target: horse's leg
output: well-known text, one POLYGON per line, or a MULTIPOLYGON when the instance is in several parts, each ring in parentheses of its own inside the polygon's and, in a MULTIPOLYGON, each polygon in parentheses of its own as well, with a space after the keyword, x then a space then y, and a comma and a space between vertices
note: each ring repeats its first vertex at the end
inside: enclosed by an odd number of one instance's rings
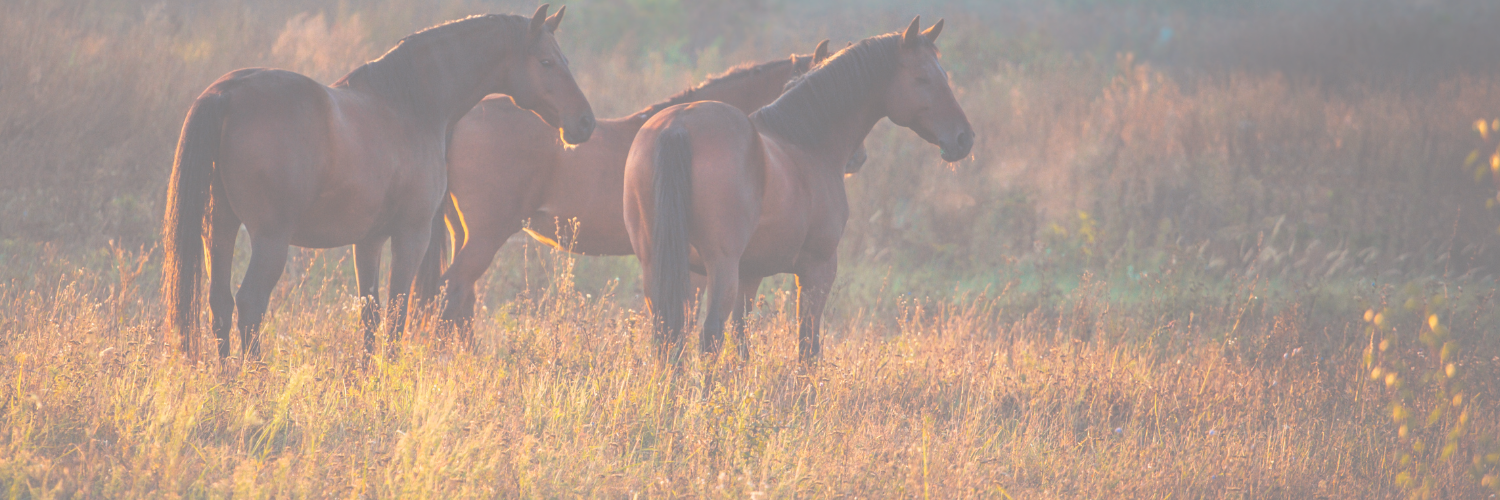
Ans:
POLYGON ((497 252, 509 237, 521 229, 521 219, 517 217, 507 222, 478 222, 484 220, 475 216, 476 223, 470 225, 469 239, 456 253, 443 277, 448 295, 442 318, 446 322, 451 322, 465 342, 471 341, 472 333, 471 321, 474 315, 477 297, 476 284, 492 263, 497 252), (496 224, 491 226, 482 226, 478 224, 496 224))
POLYGON ((831 256, 825 261, 801 265, 796 273, 798 292, 799 348, 799 358, 804 365, 810 365, 820 357, 820 331, 821 315, 837 271, 837 256, 831 256))
POLYGON ((758 290, 763 278, 742 275, 739 279, 739 296, 736 302, 732 317, 732 323, 735 333, 737 351, 741 361, 748 361, 750 353, 749 348, 746 315, 753 306, 758 290))
POLYGON ((289 243, 283 235, 251 235, 252 249, 250 261, 243 281, 237 293, 236 299, 239 315, 238 320, 241 342, 241 351, 244 359, 259 359, 261 350, 259 328, 267 309, 270 295, 283 272, 288 256, 289 243))
MULTIPOLYGON (((388 325, 390 349, 394 350, 394 344, 402 338, 408 313, 409 300, 415 276, 430 240, 432 227, 422 223, 421 226, 412 231, 394 236, 391 240, 391 271, 387 293, 388 305, 393 313, 392 320, 388 325)), ((423 222, 429 222, 424 218, 423 222)))
POLYGON ((708 290, 705 299, 708 305, 702 330, 700 336, 700 351, 710 359, 716 359, 723 346, 725 322, 736 307, 740 295, 739 272, 739 255, 725 256, 721 255, 704 264, 708 274, 708 290))
POLYGON ((231 209, 224 194, 222 182, 216 181, 211 186, 210 238, 209 301, 212 314, 213 329, 218 340, 218 349, 221 359, 230 355, 230 335, 232 330, 235 301, 232 286, 232 262, 236 241, 241 225, 241 220, 231 209))
POLYGON ((381 238, 373 241, 357 243, 354 248, 357 283, 362 304, 361 311, 361 321, 366 353, 373 354, 376 349, 376 340, 375 333, 381 321, 381 309, 378 294, 380 260, 385 239, 381 238))
POLYGON ((695 272, 690 272, 690 297, 688 301, 688 310, 696 310, 697 304, 697 300, 703 296, 708 286, 708 280, 706 275, 699 274, 695 272))
POLYGON ((446 227, 445 209, 450 197, 445 196, 444 206, 440 207, 433 220, 432 227, 428 249, 420 263, 415 280, 414 303, 424 307, 436 299, 441 292, 441 282, 442 268, 449 236, 446 227))

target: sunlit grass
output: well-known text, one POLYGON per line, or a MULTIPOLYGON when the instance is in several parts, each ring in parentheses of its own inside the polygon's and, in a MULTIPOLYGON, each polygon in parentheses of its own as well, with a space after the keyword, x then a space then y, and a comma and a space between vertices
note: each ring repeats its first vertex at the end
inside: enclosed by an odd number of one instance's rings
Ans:
MULTIPOLYGON (((1093 282, 1053 307, 1014 310, 1022 301, 1007 291, 949 301, 898 301, 888 309, 836 319, 824 362, 809 372, 796 363, 790 297, 770 289, 753 324, 751 360, 708 365, 693 356, 678 371, 656 363, 642 316, 610 296, 590 297, 562 285, 501 308, 478 323, 479 348, 458 353, 436 348, 429 330, 414 331, 395 357, 363 358, 356 300, 345 294, 346 280, 297 281, 280 289, 265 329, 267 353, 262 363, 189 365, 173 348, 161 344, 162 312, 114 276, 94 276, 50 289, 0 290, 0 381, 0 486, 18 496, 541 496, 873 496, 988 497, 1214 496, 1371 497, 1405 490, 1397 483, 1410 442, 1397 435, 1385 393, 1369 384, 1361 317, 1346 318, 1354 338, 1330 341, 1286 303, 1271 304, 1251 322, 1242 306, 1198 311, 1191 321, 1163 321, 1148 308, 1109 298, 1109 284, 1093 282)), ((1467 433, 1496 436, 1492 383, 1482 380, 1467 387, 1467 433)), ((1431 475, 1434 491, 1463 496, 1481 492, 1479 479, 1455 473, 1431 475)), ((1457 322, 1450 334, 1473 342, 1473 325, 1457 322)), ((1493 374, 1488 361, 1470 355, 1468 369, 1493 374)), ((1233 305, 1256 293, 1255 284, 1242 284, 1233 305)), ((1465 302, 1476 314, 1492 304, 1465 302)))

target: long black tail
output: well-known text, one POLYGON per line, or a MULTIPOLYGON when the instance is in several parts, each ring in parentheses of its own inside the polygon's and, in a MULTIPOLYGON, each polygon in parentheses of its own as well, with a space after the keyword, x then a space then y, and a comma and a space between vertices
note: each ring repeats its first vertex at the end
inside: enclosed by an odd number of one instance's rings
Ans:
POLYGON ((692 186, 691 178, 692 150, 689 133, 682 126, 671 126, 657 138, 653 185, 655 210, 651 233, 652 250, 651 303, 656 325, 655 334, 658 348, 664 356, 674 358, 681 352, 682 332, 686 317, 686 303, 690 297, 690 237, 689 232, 692 186))
POLYGON ((442 275, 451 260, 451 253, 461 247, 466 237, 466 231, 451 193, 445 196, 434 218, 430 240, 425 256, 420 264, 414 285, 416 298, 419 304, 430 304, 439 294, 443 285, 442 275))
POLYGON ((227 98, 221 94, 205 94, 196 100, 183 125, 169 183, 163 233, 165 252, 163 294, 170 312, 171 326, 179 333, 182 351, 196 360, 199 349, 196 325, 201 307, 199 288, 205 260, 203 233, 205 226, 204 216, 209 199, 209 190, 214 174, 214 164, 218 157, 225 114, 227 110, 227 98))

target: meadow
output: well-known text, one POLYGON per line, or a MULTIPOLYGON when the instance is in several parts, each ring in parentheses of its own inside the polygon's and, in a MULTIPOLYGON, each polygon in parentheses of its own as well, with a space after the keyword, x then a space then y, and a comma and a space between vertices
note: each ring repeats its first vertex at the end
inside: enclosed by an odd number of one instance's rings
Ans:
POLYGON ((0 490, 10 497, 489 497, 1480 498, 1500 493, 1500 315, 1495 294, 1500 220, 1493 212, 1500 91, 1492 73, 1500 56, 1479 43, 1500 11, 1484 2, 1265 2, 1252 7, 1211 1, 847 2, 596 0, 572 1, 558 38, 599 117, 622 116, 740 62, 808 52, 823 37, 842 43, 904 26, 912 14, 946 18, 944 65, 979 137, 972 158, 948 165, 910 132, 882 123, 867 140, 870 162, 848 180, 852 214, 841 250, 841 272, 825 321, 824 359, 810 370, 795 360, 795 296, 785 278, 762 287, 747 361, 664 367, 654 358, 633 258, 573 257, 518 238, 505 247, 482 286, 474 350, 440 348, 430 321, 417 324, 392 355, 364 357, 349 249, 295 250, 263 330, 266 354, 260 363, 186 361, 167 334, 159 290, 162 199, 178 130, 194 95, 228 69, 264 65, 294 69, 328 83, 420 27, 478 12, 531 12, 533 4, 470 1, 190 2, 16 0, 0 10, 0 302, 0 490))

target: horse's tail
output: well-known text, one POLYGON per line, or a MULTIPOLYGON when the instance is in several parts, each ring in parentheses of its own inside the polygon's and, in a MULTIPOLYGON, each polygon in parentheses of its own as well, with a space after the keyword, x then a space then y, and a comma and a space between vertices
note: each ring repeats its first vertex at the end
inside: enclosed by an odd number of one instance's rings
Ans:
POLYGON ((431 236, 426 253, 419 267, 415 283, 415 295, 419 303, 427 304, 434 300, 442 290, 442 275, 451 259, 450 251, 460 248, 464 237, 462 224, 457 215, 452 194, 445 195, 433 221, 431 236))
POLYGON ((195 101, 182 128, 168 189, 163 235, 165 254, 163 292, 170 315, 170 324, 180 334, 182 351, 194 359, 198 354, 198 338, 194 330, 200 312, 199 289, 205 257, 203 236, 204 217, 209 200, 210 187, 219 150, 228 98, 221 94, 206 94, 195 101))
POLYGON ((691 177, 692 147, 688 131, 681 126, 670 126, 658 136, 655 150, 653 187, 655 211, 651 234, 651 261, 653 273, 651 280, 651 302, 656 324, 656 339, 663 354, 675 356, 682 346, 670 346, 667 342, 680 342, 690 290, 690 237, 689 233, 692 187, 691 177))

